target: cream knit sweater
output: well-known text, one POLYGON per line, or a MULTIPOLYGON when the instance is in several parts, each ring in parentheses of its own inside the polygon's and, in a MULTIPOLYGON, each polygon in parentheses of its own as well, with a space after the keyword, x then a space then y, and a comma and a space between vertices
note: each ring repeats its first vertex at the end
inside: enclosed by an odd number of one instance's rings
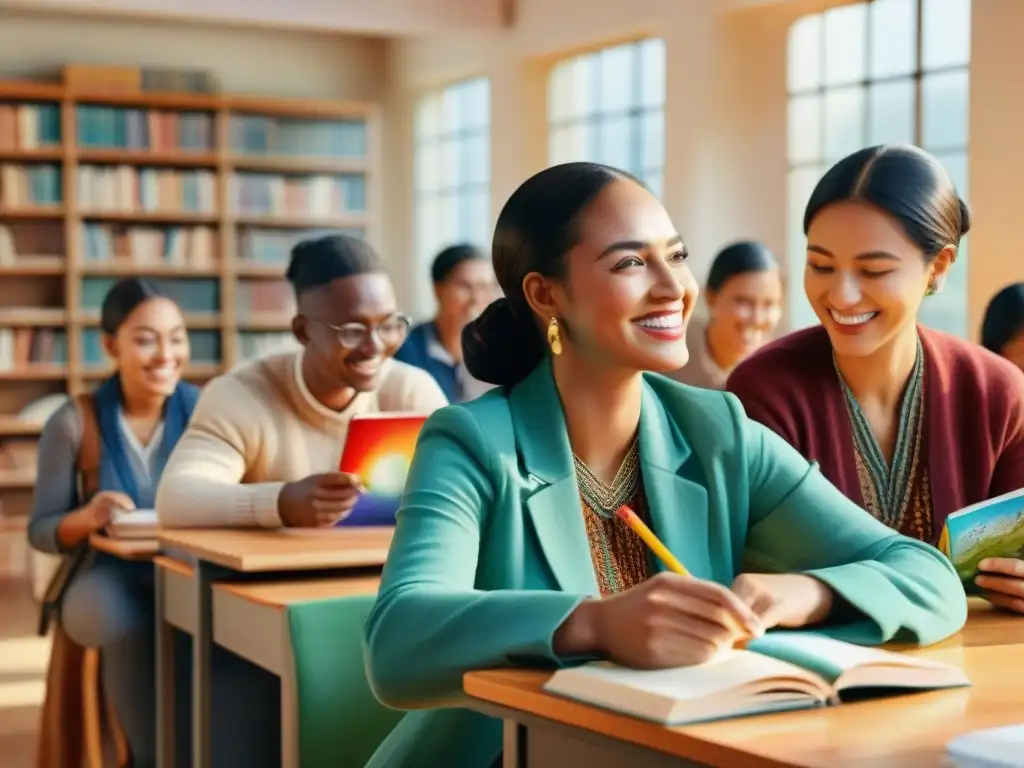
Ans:
POLYGON ((282 527, 277 500, 283 485, 317 473, 337 470, 350 419, 357 414, 385 411, 431 412, 448 403, 436 380, 424 371, 395 360, 386 361, 378 391, 358 394, 344 412, 331 411, 312 397, 301 375, 301 350, 258 359, 211 381, 204 389, 189 425, 172 453, 163 472, 156 500, 159 523, 165 527, 282 527))

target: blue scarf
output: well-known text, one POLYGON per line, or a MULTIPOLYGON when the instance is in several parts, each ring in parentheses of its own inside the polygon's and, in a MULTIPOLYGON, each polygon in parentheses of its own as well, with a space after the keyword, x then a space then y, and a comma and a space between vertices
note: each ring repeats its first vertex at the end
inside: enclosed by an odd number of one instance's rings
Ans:
MULTIPOLYGON (((129 450, 120 426, 119 415, 122 409, 123 399, 119 377, 115 375, 103 382, 92 395, 100 434, 101 448, 100 453, 99 486, 101 490, 121 490, 138 504, 143 503, 129 456, 129 450)), ((199 396, 199 388, 181 381, 164 405, 164 429, 161 443, 157 451, 154 483, 154 487, 172 451, 187 426, 199 396)))

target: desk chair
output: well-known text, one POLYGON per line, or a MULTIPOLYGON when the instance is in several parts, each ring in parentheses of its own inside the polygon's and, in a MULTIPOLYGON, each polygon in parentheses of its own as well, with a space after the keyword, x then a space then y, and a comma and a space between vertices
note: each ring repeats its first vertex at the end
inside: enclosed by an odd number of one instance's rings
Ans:
POLYGON ((58 621, 53 625, 52 644, 38 743, 36 768, 105 768, 109 763, 104 760, 105 747, 109 747, 113 753, 116 768, 126 768, 131 763, 128 745, 113 708, 103 693, 100 674, 100 654, 98 649, 86 649, 74 643, 66 634, 58 621))

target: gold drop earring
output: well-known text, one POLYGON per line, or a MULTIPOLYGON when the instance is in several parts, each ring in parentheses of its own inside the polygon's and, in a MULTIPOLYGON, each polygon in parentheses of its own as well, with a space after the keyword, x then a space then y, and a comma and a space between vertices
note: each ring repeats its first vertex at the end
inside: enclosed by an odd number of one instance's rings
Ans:
POLYGON ((561 354, 562 350, 562 345, 560 335, 560 329, 556 318, 552 316, 547 329, 547 340, 552 353, 557 356, 561 354))

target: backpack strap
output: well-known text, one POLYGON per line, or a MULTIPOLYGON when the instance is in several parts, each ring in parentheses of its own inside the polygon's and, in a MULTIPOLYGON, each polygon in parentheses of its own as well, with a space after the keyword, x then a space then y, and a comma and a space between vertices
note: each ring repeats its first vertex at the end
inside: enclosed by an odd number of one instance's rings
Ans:
POLYGON ((80 499, 83 504, 99 491, 100 445, 99 427, 92 395, 87 393, 76 395, 75 402, 82 426, 82 436, 76 464, 80 485, 80 499))

